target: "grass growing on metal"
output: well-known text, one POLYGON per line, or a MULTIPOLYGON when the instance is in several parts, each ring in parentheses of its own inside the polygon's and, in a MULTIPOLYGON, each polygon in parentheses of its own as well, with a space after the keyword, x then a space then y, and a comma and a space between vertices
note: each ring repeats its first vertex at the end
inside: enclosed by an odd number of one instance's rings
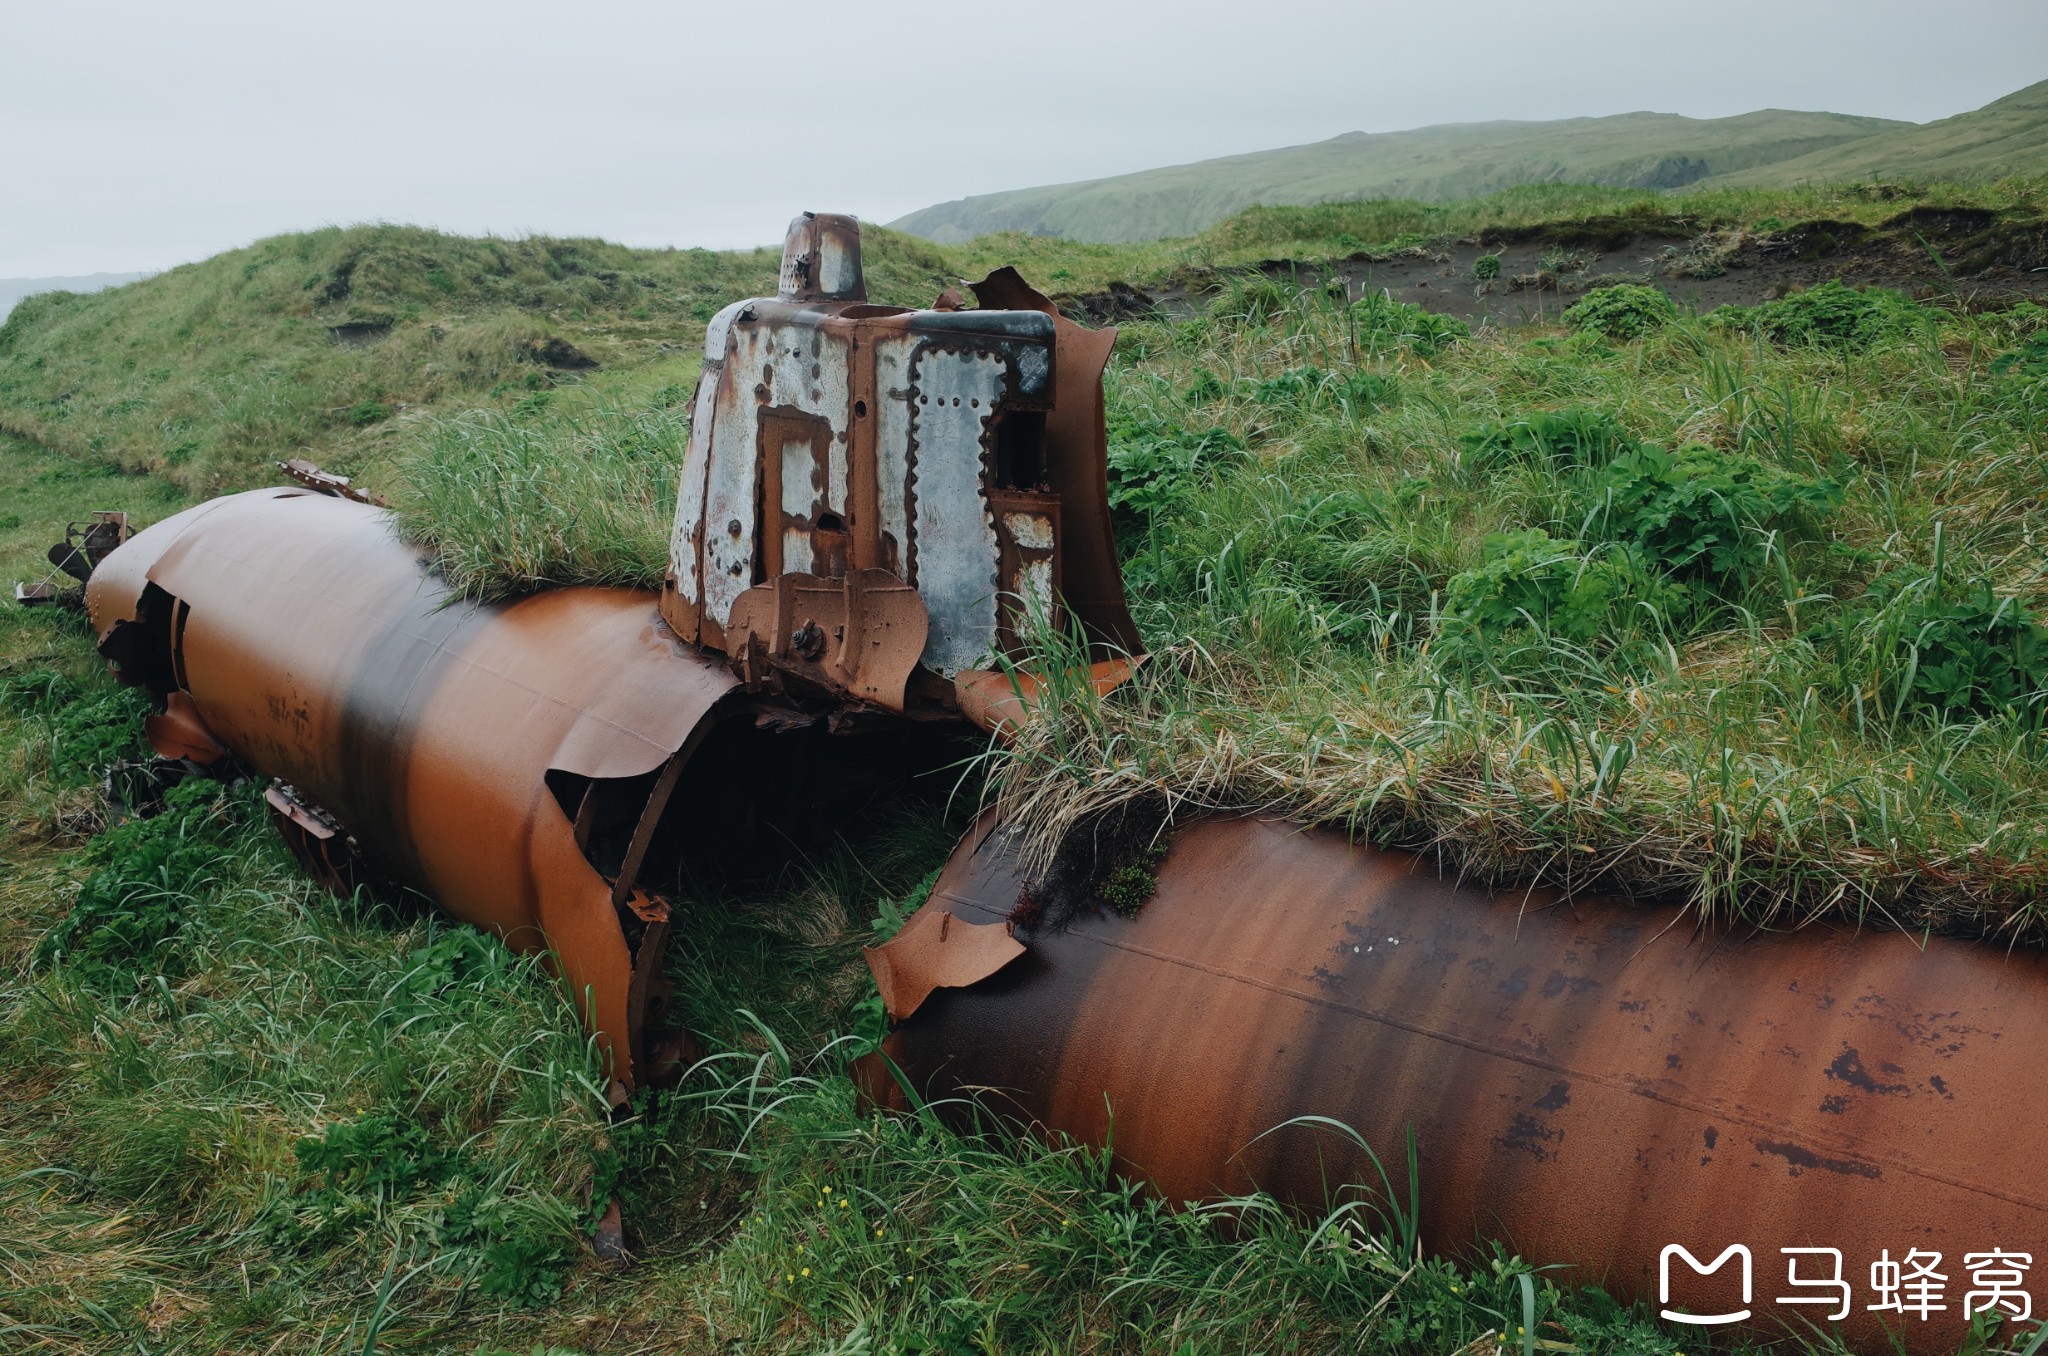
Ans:
POLYGON ((1263 280, 1226 293, 1197 320, 1133 326, 1113 381, 1113 427, 1214 428, 1251 451, 1213 460, 1125 516, 1127 576, 1159 660, 1106 700, 1080 691, 1017 743, 997 782, 1010 811, 1037 825, 1047 855, 1066 828, 1122 798, 1164 794, 1182 808, 1261 808, 1350 827, 1379 841, 1428 849, 1477 877, 1682 894, 1704 913, 1789 925, 1820 915, 2037 941, 2048 936, 2048 650, 2042 466, 2048 387, 1997 366, 2048 318, 2035 308, 1973 316, 1884 301, 1914 319, 1854 347, 1762 338, 1755 319, 1729 329, 1681 317, 1632 341, 1551 330, 1481 334, 1433 356, 1358 334, 1357 308, 1316 289, 1276 302, 1263 280), (1373 400, 1277 406, 1266 393, 1300 370, 1375 383, 1373 400))
POLYGON ((569 583, 658 588, 665 563, 678 475, 688 438, 687 391, 672 385, 635 404, 582 392, 531 411, 476 410, 428 422, 405 456, 392 495, 402 532, 435 549, 439 571, 456 592, 471 597, 506 597, 569 583))

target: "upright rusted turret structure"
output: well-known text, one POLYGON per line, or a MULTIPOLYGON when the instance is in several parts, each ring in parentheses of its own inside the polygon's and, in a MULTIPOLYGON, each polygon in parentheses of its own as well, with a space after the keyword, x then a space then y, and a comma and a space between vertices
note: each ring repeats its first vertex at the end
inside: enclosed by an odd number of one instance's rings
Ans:
POLYGON ((1071 614, 1107 659, 1140 648, 1125 605, 1106 499, 1102 374, 1115 334, 1075 325, 1007 268, 974 287, 981 309, 962 309, 956 293, 928 311, 869 304, 862 277, 858 225, 849 217, 805 213, 790 225, 777 297, 734 303, 710 321, 660 610, 683 640, 730 655, 752 691, 835 693, 867 706, 926 718, 980 705, 995 655, 1013 653, 1031 612, 1054 624, 1071 614))

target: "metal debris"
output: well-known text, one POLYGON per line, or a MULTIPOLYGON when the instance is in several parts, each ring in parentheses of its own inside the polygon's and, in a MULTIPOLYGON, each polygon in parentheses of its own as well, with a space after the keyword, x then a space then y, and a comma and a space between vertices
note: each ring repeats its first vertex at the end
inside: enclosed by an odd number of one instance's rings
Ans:
MULTIPOLYGON (((1030 957, 990 983, 935 992, 883 1047, 919 1093, 937 1099, 978 1087, 1018 1120, 1102 1146, 1113 1141, 1118 1163, 1176 1202, 1260 1189, 1319 1210, 1332 1183, 1379 1183, 1377 1167, 1353 1142, 1298 1120, 1325 1116, 1357 1130, 1399 1182, 1407 1130, 1417 1136, 1424 1246, 1435 1254, 1472 1257, 1485 1239, 1505 1239, 1535 1265, 1565 1264, 1556 1279, 1657 1302, 1662 1251, 1674 1243, 1707 1260, 1737 1242, 1753 1250, 1758 1303, 1729 1294, 1736 1273, 1681 1278, 1692 1313, 1770 1312, 1769 1296, 1785 1292, 1785 1247, 1840 1248, 1858 1291, 1881 1250, 1936 1249, 1953 1262, 1995 1246, 2027 1250, 2048 1239, 2048 1196, 2034 1167, 2048 1151, 2048 1125, 2029 1102, 2048 1028, 2048 956, 2000 952, 1969 942, 1808 926, 1788 933, 1692 932, 1639 905, 1534 892, 1495 895, 1451 881, 1418 857, 1354 846, 1341 835, 1255 818, 1183 825, 1145 910, 1131 921, 1105 913, 1021 936, 1030 957)), ((1022 883, 997 834, 964 842, 906 933, 944 918, 995 927, 1013 912, 1022 883)), ((1953 1306, 1948 1322, 1901 1326, 1908 1351, 1953 1351, 1964 1329, 1953 1306)), ((1852 1342, 1886 1350, 1873 1313, 1860 1309, 1843 1325, 1852 1342)), ((870 1079, 871 1092, 898 1101, 893 1085, 870 1079)))
MULTIPOLYGON (((59 574, 67 575, 81 583, 88 582, 97 566, 132 535, 125 512, 105 510, 94 512, 89 519, 67 524, 64 539, 46 552, 53 569, 37 583, 16 583, 14 595, 17 604, 28 606, 56 605, 68 599, 55 583, 59 574)), ((75 604, 79 596, 71 593, 69 600, 75 604)))
POLYGON ((356 502, 388 507, 388 503, 383 496, 365 491, 355 486, 351 478, 327 472, 307 459, 293 458, 276 463, 277 467, 298 484, 322 493, 349 499, 356 502))
POLYGON ((890 942, 864 951, 890 1019, 900 1021, 913 1015, 935 989, 971 985, 997 972, 1026 951, 1013 937, 1009 922, 978 923, 963 921, 944 908, 924 908, 890 942))
POLYGON ((709 323, 661 611, 682 638, 729 655, 751 691, 822 690, 905 715, 952 716, 962 705, 955 683, 974 684, 1000 654, 1018 651, 1025 617, 1073 614, 1105 661, 1140 648, 1124 602, 1107 507, 1101 373, 1115 334, 1076 327, 1006 270, 975 286, 983 309, 963 310, 957 292, 925 312, 868 304, 860 269, 857 225, 849 218, 806 213, 791 224, 779 296, 734 303, 709 323), (914 682, 920 668, 939 681, 914 682))
MULTIPOLYGON (((778 296, 730 306, 711 323, 664 592, 569 588, 487 607, 453 597, 423 555, 400 540, 372 494, 301 459, 278 463, 296 486, 214 499, 152 527, 109 556, 88 536, 90 617, 114 672, 158 699, 146 733, 164 758, 264 774, 274 823, 308 872, 339 892, 386 880, 423 890, 456 915, 551 956, 625 1087, 662 1073, 688 1046, 667 1020, 661 960, 673 919, 650 862, 672 875, 697 817, 743 806, 759 769, 813 767, 792 749, 808 732, 833 738, 858 763, 863 733, 996 721, 1022 713, 981 691, 1018 645, 1022 615, 1058 616, 1075 581, 1086 585, 1074 610, 1111 667, 1135 644, 1113 555, 1103 497, 1101 363, 1112 335, 1089 340, 1025 289, 1023 308, 918 311, 867 304, 854 219, 806 213, 791 225, 778 296), (714 736, 768 740, 761 755, 696 762, 714 736)), ((944 924, 929 954, 898 949, 906 1014, 932 983, 957 983, 1015 942, 944 924)))

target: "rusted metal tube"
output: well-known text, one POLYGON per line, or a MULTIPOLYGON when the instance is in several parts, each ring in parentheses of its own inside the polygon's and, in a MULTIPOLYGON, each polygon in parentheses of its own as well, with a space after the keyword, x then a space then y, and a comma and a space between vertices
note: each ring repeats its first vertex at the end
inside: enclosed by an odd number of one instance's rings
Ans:
MULTIPOLYGON (((1837 1274, 1852 1290, 1842 1329, 1857 1344, 1877 1344, 1886 1319, 1912 1351, 1955 1350, 1973 1274, 1989 1251, 2048 1254, 2048 1127, 2038 1063, 2048 1044, 2048 960, 1960 941, 1811 927, 1784 934, 1695 933, 1684 917, 1614 901, 1563 901, 1550 892, 1495 894, 1449 882, 1423 861, 1272 821, 1207 820, 1180 831, 1138 918, 1088 915, 1056 930, 1015 929, 1025 954, 976 984, 937 990, 893 1033, 886 1048, 915 1085, 940 1096, 973 1087, 1026 1120, 1101 1145, 1169 1198, 1193 1200, 1260 1186, 1294 1202, 1321 1205, 1329 1182, 1378 1182, 1374 1168, 1343 1138, 1300 1125, 1264 1134, 1298 1116, 1334 1117, 1360 1132, 1400 1183, 1409 1126, 1419 1140, 1424 1241, 1446 1255, 1498 1238, 1534 1262, 1570 1264, 1570 1279, 1695 1315, 1747 1313, 1750 1326, 1827 1322, 1839 1310, 1838 1288, 1789 1283, 1837 1274), (1939 1251, 1947 1309, 1921 1315, 1880 1310, 1871 1266, 1939 1251), (1740 1255, 1707 1277, 1665 1250, 1675 1244, 1707 1265, 1733 1244, 1749 1249, 1750 1293, 1736 1283, 1740 1255)), ((1002 923, 1018 905, 1022 881, 986 826, 956 851, 923 914, 951 913, 955 935, 1002 923)), ((896 986, 917 993, 914 956, 896 956, 896 986)))
POLYGON ((659 1054, 660 961, 667 908, 635 888, 632 873, 681 763, 710 728, 738 680, 719 662, 682 645, 660 622, 653 593, 569 588, 491 607, 454 600, 419 550, 399 540, 387 511, 327 494, 285 487, 215 499, 147 529, 107 558, 88 583, 88 608, 105 652, 125 679, 148 686, 167 706, 149 730, 161 753, 207 761, 227 754, 282 783, 270 797, 288 840, 315 872, 344 887, 354 861, 428 893, 458 917, 496 931, 518 947, 549 949, 626 1084, 659 1054))

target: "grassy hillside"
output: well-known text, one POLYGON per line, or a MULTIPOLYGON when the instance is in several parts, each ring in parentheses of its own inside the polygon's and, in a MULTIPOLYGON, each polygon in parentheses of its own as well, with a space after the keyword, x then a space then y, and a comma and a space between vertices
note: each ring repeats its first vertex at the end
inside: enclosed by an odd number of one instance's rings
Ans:
MULTIPOLYGON (((474 407, 531 414, 568 388, 584 387, 638 401, 693 381, 705 320, 728 301, 773 290, 774 251, 638 250, 594 240, 475 240, 402 226, 367 226, 285 235, 101 293, 45 293, 22 302, 0 328, 0 429, 83 462, 161 476, 197 493, 267 482, 275 459, 304 455, 340 471, 387 474, 423 419, 474 407)), ((1914 207, 1972 206, 2033 216, 2034 188, 2020 183, 1964 189, 1932 183, 1902 197, 1834 186, 1678 194, 1599 186, 1534 184, 1452 204, 1395 199, 1248 210, 1186 240, 1097 245, 1008 232, 946 247, 873 226, 865 243, 871 294, 878 300, 925 305, 944 288, 1012 262, 1057 297, 1100 293, 1114 282, 1181 289, 1210 287, 1220 273, 1274 259, 1321 260, 1418 248, 1432 239, 1526 230, 1600 216, 1675 236, 1815 220, 1875 225, 1914 207)))
POLYGON ((1714 182, 1735 187, 1879 177, 1917 179, 1962 178, 2041 173, 2048 164, 2048 80, 2013 93, 1982 108, 1921 126, 1899 129, 1769 164, 1720 175, 1714 182))
MULTIPOLYGON (((380 450, 423 411, 482 403, 506 405, 595 373, 631 370, 658 384, 692 379, 704 322, 730 300, 772 291, 780 251, 635 250, 597 240, 468 239, 410 227, 367 226, 277 237, 106 292, 37 294, 18 305, 0 330, 0 430, 125 470, 155 473, 202 491, 243 484, 281 455, 308 454, 347 469, 380 450)), ((951 281, 928 244, 877 230, 868 242, 869 278, 878 298, 926 302, 951 281)))
POLYGON ((1192 235, 1247 207, 1370 198, 1446 201, 1472 198, 1530 183, 1582 183, 1672 189, 1715 175, 1767 164, 1905 126, 1888 120, 1767 109, 1731 118, 1702 120, 1649 112, 1556 121, 1453 124, 1382 134, 1350 133, 1319 143, 1199 162, 1102 179, 977 196, 919 210, 891 224, 897 229, 950 244, 995 231, 1014 231, 1089 241, 1135 241, 1192 235))

